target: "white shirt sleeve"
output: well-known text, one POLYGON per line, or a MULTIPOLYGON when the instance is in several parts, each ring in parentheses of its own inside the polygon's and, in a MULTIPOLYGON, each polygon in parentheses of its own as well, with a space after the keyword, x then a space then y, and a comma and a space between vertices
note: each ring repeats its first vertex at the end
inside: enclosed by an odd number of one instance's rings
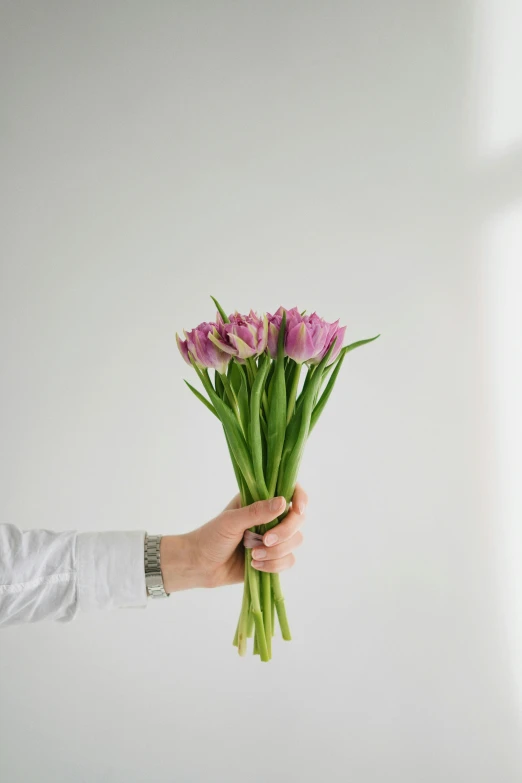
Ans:
POLYGON ((50 620, 65 622, 73 620, 79 610, 86 611, 127 607, 147 607, 147 600, 144 567, 144 531, 78 533, 74 531, 56 532, 41 529, 22 531, 12 524, 0 524, 0 626, 50 620))

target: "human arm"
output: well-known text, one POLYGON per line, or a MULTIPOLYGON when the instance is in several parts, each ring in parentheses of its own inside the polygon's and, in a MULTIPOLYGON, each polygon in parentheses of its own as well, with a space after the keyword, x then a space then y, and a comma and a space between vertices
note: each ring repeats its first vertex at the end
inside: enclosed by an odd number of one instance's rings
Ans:
MULTIPOLYGON (((145 531, 116 531, 80 533, 72 530, 61 532, 39 529, 22 531, 12 524, 0 524, 0 627, 49 620, 69 622, 81 611, 147 606, 144 564, 144 545, 145 531)), ((270 510, 270 501, 262 501, 242 509, 237 495, 220 515, 196 530, 180 535, 163 535, 159 554, 166 593, 197 587, 214 587, 243 581, 243 541, 244 532, 251 527, 272 521, 284 510, 284 500, 277 509, 270 510)), ((255 567, 262 570, 278 572, 293 566, 293 552, 302 542, 301 526, 307 499, 303 489, 297 486, 290 512, 282 523, 264 536, 264 541, 269 544, 268 535, 278 535, 279 541, 253 549, 255 567), (260 552, 265 554, 264 559, 257 559, 260 552)))

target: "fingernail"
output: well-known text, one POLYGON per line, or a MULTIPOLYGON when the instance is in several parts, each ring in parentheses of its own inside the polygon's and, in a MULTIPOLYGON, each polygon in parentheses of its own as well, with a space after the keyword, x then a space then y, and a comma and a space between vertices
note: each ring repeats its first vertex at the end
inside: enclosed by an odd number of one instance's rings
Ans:
POLYGON ((270 546, 274 544, 278 541, 278 538, 276 534, 271 533, 265 537, 264 542, 267 546, 270 546))
POLYGON ((262 569, 264 565, 263 561, 256 561, 252 560, 252 567, 258 570, 260 570, 262 569))
POLYGON ((266 554, 266 550, 262 549, 254 549, 252 553, 253 557, 258 560, 266 558, 267 552, 266 554))
POLYGON ((270 511, 275 512, 279 511, 282 507, 283 502, 284 498, 280 497, 276 497, 271 500, 270 503, 269 507, 270 511))

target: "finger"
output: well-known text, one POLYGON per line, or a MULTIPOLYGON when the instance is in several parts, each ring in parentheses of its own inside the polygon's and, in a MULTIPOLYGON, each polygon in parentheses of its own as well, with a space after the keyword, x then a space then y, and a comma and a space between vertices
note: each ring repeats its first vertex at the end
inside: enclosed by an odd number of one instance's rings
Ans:
POLYGON ((293 554, 289 554, 284 557, 276 560, 266 561, 262 560, 252 561, 252 566, 257 570, 273 573, 277 573, 289 569, 295 564, 295 557, 293 554))
POLYGON ((289 539, 294 535, 304 522, 305 518, 305 514, 298 514, 294 511, 290 511, 283 521, 273 528, 268 531, 263 537, 263 545, 270 547, 289 539))
POLYGON ((303 543, 303 534, 298 530, 291 538, 281 543, 271 547, 256 546, 252 551, 252 558, 256 560, 276 560, 281 558, 292 552, 303 543))
POLYGON ((300 514, 304 512, 308 503, 308 497, 306 493, 300 484, 296 484, 292 501, 292 509, 296 511, 300 514))
POLYGON ((258 501, 245 507, 225 511, 222 516, 225 524, 228 529, 236 534, 240 534, 250 528, 271 522, 279 516, 286 509, 286 502, 284 497, 277 497, 269 500, 258 501))

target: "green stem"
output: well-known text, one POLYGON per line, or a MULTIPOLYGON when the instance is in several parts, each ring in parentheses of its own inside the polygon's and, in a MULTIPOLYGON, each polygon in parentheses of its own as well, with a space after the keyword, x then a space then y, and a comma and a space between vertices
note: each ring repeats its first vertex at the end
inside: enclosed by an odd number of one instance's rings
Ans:
POLYGON ((279 574, 275 573, 271 573, 271 581, 274 598, 275 607, 281 629, 282 635, 284 640, 289 641, 292 639, 291 634, 286 613, 284 598, 281 588, 279 574))
POLYGON ((247 628, 247 636, 248 638, 252 638, 254 631, 254 619, 252 611, 249 609, 247 628))
POLYGON ((249 558, 249 554, 248 550, 245 550, 245 577, 242 606, 239 620, 238 633, 238 649, 239 655, 243 656, 246 655, 247 649, 248 627, 248 621, 250 609, 250 587, 248 578, 249 558))
POLYGON ((251 597, 252 607, 252 611, 254 619, 256 635, 257 637, 261 660, 265 662, 269 660, 268 650, 261 608, 259 590, 258 573, 251 565, 251 557, 250 550, 247 550, 248 575, 251 597))
POLYGON ((301 363, 297 363, 293 373, 292 383, 288 402, 287 417, 287 427, 291 419, 294 411, 294 410, 297 393, 301 371, 302 365, 301 363))
POLYGON ((271 595, 271 618, 272 636, 276 635, 275 634, 275 603, 273 594, 272 581, 270 581, 271 595))
POLYGON ((272 631, 272 594, 270 573, 261 572, 262 596, 263 616, 265 633, 269 658, 271 658, 271 642, 273 634, 272 631))

